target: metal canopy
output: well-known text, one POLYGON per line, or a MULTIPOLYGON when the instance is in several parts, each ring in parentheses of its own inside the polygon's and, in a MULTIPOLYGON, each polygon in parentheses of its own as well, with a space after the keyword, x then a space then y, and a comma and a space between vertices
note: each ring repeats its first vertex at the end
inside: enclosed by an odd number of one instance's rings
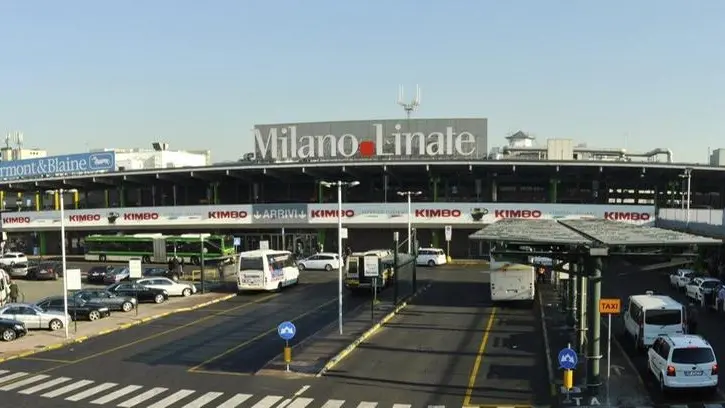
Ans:
POLYGON ((594 219, 586 220, 562 220, 560 223, 593 240, 605 245, 648 246, 660 245, 658 246, 709 245, 722 244, 722 240, 713 239, 685 233, 647 226, 642 226, 613 221, 594 219))
POLYGON ((517 219, 504 219, 493 223, 470 235, 469 239, 515 243, 580 245, 597 246, 676 246, 699 245, 718 245, 724 242, 721 240, 653 227, 636 225, 613 221, 595 219, 579 220, 539 220, 517 219))
POLYGON ((570 229, 554 220, 535 220, 513 219, 503 219, 487 226, 469 236, 469 239, 493 241, 500 241, 522 243, 528 243, 578 245, 585 245, 592 244, 593 241, 570 229))

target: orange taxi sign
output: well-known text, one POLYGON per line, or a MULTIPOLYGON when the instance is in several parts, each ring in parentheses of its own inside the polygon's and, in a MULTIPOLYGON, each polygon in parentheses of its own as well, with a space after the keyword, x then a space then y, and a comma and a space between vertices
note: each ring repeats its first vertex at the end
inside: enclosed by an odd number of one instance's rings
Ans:
POLYGON ((621 311, 621 300, 617 298, 603 298, 605 299, 600 299, 599 304, 599 310, 600 314, 619 314, 621 311))

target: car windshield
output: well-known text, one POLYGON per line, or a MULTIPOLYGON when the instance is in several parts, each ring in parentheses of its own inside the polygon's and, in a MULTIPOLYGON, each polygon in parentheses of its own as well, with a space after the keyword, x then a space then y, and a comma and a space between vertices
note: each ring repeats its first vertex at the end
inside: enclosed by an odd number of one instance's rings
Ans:
POLYGON ((681 320, 682 316, 681 310, 646 310, 645 315, 645 324, 655 325, 659 326, 663 326, 676 325, 681 324, 681 320))
POLYGON ((255 257, 251 258, 247 257, 240 258, 240 262, 239 269, 240 271, 249 270, 264 270, 263 262, 261 256, 259 257, 255 257))
POLYGON ((681 348, 673 350, 672 359, 672 363, 689 364, 698 364, 709 363, 715 361, 715 357, 713 352, 710 348, 698 347, 693 347, 691 348, 681 348))
POLYGON ((703 288, 706 288, 711 289, 719 285, 719 281, 705 281, 702 285, 703 288))

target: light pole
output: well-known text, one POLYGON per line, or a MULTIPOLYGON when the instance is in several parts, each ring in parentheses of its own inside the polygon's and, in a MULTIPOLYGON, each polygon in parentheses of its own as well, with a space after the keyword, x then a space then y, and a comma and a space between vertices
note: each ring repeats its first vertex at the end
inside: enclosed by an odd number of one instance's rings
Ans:
POLYGON ((64 310, 64 315, 66 320, 64 324, 65 336, 67 340, 69 336, 68 301, 67 265, 66 252, 65 216, 64 211, 64 193, 74 193, 78 191, 75 189, 59 189, 55 190, 49 190, 45 193, 54 196, 58 193, 59 199, 61 247, 61 258, 63 274, 63 288, 64 310))
POLYGON ((684 173, 680 174, 680 177, 687 180, 686 183, 686 197, 684 206, 686 213, 686 226, 689 226, 690 218, 691 193, 691 184, 692 168, 685 168, 684 173))
POLYGON ((407 243, 408 255, 412 254, 412 221, 413 217, 412 204, 412 196, 418 196, 423 193, 420 191, 400 191, 396 193, 400 196, 407 196, 408 212, 408 217, 407 230, 408 236, 407 243))
POLYGON ((342 181, 329 182, 325 181, 320 181, 320 186, 327 188, 337 187, 338 205, 338 254, 339 258, 338 263, 338 317, 339 334, 343 335, 343 322, 342 318, 343 314, 343 260, 342 235, 342 219, 343 215, 342 210, 342 187, 354 187, 360 184, 358 181, 352 181, 348 182, 342 181))

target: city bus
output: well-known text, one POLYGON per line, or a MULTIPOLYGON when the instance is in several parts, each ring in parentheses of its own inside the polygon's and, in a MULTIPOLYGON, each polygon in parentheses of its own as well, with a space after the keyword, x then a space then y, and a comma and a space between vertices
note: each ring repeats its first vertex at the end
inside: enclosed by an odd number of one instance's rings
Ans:
POLYGON ((205 250, 204 259, 217 262, 231 260, 236 253, 232 236, 201 234, 168 235, 158 234, 106 235, 91 235, 86 237, 84 241, 85 251, 84 260, 101 262, 114 261, 127 261, 133 258, 141 258, 144 263, 150 263, 154 257, 154 245, 160 241, 165 243, 167 259, 171 259, 174 255, 183 260, 184 263, 190 263, 196 265, 200 264, 201 256, 201 241, 203 237, 205 250))

